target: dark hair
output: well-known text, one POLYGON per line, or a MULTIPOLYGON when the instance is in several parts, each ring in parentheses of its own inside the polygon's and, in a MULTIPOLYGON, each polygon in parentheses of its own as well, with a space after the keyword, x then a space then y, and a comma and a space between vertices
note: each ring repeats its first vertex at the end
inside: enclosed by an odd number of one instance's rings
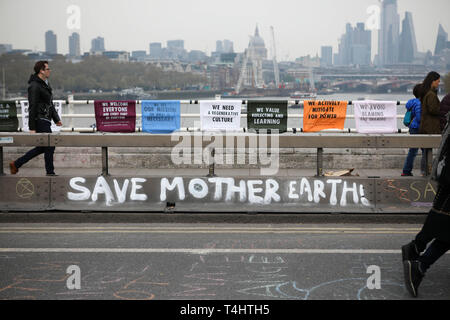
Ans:
POLYGON ((436 80, 440 79, 440 75, 436 72, 434 71, 430 71, 424 80, 422 84, 422 88, 420 96, 421 99, 430 91, 432 82, 436 81, 436 80))
POLYGON ((420 98, 421 91, 422 87, 422 84, 417 84, 413 89, 413 94, 416 98, 420 98))
POLYGON ((40 61, 36 62, 36 63, 34 67, 35 74, 38 74, 41 70, 45 69, 45 65, 46 63, 48 66, 48 61, 40 61))

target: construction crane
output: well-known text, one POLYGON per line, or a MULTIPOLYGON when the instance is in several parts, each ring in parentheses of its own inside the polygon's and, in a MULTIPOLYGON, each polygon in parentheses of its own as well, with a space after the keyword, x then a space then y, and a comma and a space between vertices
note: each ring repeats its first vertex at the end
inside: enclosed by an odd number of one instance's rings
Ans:
POLYGON ((275 82, 276 88, 279 88, 280 81, 279 76, 279 70, 276 58, 276 48, 274 31, 274 27, 272 26, 271 25, 272 41, 273 47, 272 45, 273 53, 273 63, 275 82))

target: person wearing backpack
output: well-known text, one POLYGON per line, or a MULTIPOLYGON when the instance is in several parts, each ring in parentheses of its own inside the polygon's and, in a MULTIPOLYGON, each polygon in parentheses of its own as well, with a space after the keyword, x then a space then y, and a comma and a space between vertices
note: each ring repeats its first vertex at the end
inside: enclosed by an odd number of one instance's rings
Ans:
MULTIPOLYGON (((410 112, 411 120, 409 124, 409 133, 413 135, 414 134, 419 134, 420 123, 422 110, 421 109, 421 102, 419 98, 421 90, 421 84, 418 84, 414 87, 413 92, 415 98, 408 101, 406 105, 407 112, 410 112)), ((418 148, 410 148, 407 156, 404 163, 403 171, 401 176, 413 176, 412 171, 415 158, 418 152, 418 148)), ((422 147, 422 152, 421 171, 424 175, 426 168, 426 164, 425 151, 422 147)), ((405 119, 404 122, 408 120, 405 119)))

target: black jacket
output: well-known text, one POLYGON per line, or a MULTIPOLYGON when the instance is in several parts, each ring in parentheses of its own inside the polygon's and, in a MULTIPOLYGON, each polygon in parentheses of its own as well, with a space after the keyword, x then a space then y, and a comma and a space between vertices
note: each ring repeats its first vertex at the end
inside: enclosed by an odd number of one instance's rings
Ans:
POLYGON ((447 94, 443 99, 441 102, 440 107, 440 117, 441 131, 443 131, 447 123, 447 113, 450 112, 450 94, 447 94))
POLYGON ((28 90, 29 112, 29 130, 36 130, 36 121, 39 119, 45 119, 51 121, 52 119, 56 123, 61 121, 59 116, 53 104, 52 90, 50 86, 36 75, 32 74, 28 82, 29 85, 28 90))

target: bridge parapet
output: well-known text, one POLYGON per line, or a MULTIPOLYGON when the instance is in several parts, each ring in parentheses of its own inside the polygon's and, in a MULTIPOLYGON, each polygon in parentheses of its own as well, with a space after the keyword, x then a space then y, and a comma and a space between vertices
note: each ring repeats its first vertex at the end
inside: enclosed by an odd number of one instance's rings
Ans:
MULTIPOLYGON (((0 133, 0 159, 3 163, 3 150, 9 147, 36 146, 79 147, 102 147, 102 171, 94 175, 61 176, 57 177, 11 176, 4 175, 0 177, 0 207, 0 211, 46 211, 51 210, 177 212, 243 212, 312 213, 316 212, 359 213, 426 213, 431 206, 437 186, 426 177, 401 178, 397 177, 325 177, 323 173, 323 154, 325 148, 366 148, 370 149, 403 148, 437 148, 441 140, 441 135, 405 135, 401 134, 371 135, 367 134, 287 133, 279 135, 236 133, 224 135, 210 132, 200 133, 183 133, 168 135, 95 133, 63 133, 55 134, 0 133), (211 154, 209 171, 207 176, 177 175, 152 176, 136 174, 132 176, 117 176, 109 174, 108 161, 108 148, 135 147, 157 147, 176 148, 182 141, 188 141, 192 147, 199 147, 211 154), (311 148, 317 151, 316 176, 308 177, 299 175, 285 176, 274 175, 246 176, 217 176, 214 171, 215 151, 219 150, 218 146, 236 151, 240 149, 255 149, 258 154, 262 148, 271 155, 281 148, 311 148)), ((427 160, 430 168, 432 161, 432 153, 427 160)))

